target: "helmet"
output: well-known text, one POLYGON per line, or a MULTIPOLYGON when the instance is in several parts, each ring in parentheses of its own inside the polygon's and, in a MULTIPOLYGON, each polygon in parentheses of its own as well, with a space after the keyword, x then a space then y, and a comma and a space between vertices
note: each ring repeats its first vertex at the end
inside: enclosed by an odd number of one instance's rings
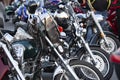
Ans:
POLYGON ((36 1, 29 1, 27 7, 28 12, 32 14, 34 14, 38 6, 36 1))
POLYGON ((62 11, 60 12, 58 12, 55 17, 55 19, 57 22, 57 24, 61 26, 65 29, 69 28, 68 27, 68 22, 69 16, 66 12, 62 11))
POLYGON ((111 2, 111 0, 101 0, 103 1, 99 0, 88 0, 88 5, 89 5, 91 9, 99 11, 103 11, 107 10, 110 6, 111 2))

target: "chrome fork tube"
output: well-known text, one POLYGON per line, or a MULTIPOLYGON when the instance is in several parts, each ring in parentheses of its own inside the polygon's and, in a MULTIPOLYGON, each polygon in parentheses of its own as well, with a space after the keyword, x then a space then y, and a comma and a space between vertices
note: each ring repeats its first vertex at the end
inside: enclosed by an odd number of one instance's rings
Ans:
POLYGON ((108 45, 108 40, 107 42, 106 35, 104 33, 102 28, 100 24, 95 16, 94 12, 92 11, 90 12, 89 12, 96 24, 100 32, 101 37, 102 37, 107 45, 108 45))
POLYGON ((0 42, 1 47, 3 48, 7 56, 15 69, 19 76, 22 80, 25 80, 25 78, 22 73, 18 66, 18 64, 13 58, 11 54, 4 43, 0 42))
POLYGON ((69 69, 67 70, 71 73, 75 80, 80 80, 76 74, 70 66, 64 59, 57 50, 52 43, 48 38, 46 35, 45 38, 48 42, 52 48, 53 48, 57 55, 63 63, 65 65, 66 69, 69 69))
MULTIPOLYGON (((77 33, 75 33, 77 37, 79 37, 82 41, 87 50, 90 54, 94 62, 95 63, 96 63, 96 59, 95 59, 91 50, 88 44, 85 40, 83 36, 81 35, 81 31, 84 29, 80 29, 82 28, 78 26, 77 22, 75 22, 74 24, 73 22, 76 32, 77 33)), ((80 44, 79 42, 78 45, 80 48, 82 46, 79 46, 80 44)))
POLYGON ((91 56, 94 61, 95 65, 96 63, 96 59, 95 59, 91 50, 88 44, 82 36, 80 36, 81 39, 84 45, 91 56))

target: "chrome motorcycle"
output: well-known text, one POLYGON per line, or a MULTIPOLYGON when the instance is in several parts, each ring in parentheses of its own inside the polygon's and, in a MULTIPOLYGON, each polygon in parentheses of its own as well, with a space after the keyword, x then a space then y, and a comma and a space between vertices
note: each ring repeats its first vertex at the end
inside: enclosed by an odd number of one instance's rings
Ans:
MULTIPOLYGON (((110 54, 111 53, 115 51, 119 48, 120 44, 119 41, 118 36, 112 33, 110 28, 111 24, 110 26, 109 24, 105 17, 107 16, 103 16, 101 13, 97 13, 91 9, 90 10, 91 6, 92 5, 88 5, 90 4, 88 3, 87 4, 89 8, 89 11, 88 9, 84 10, 87 12, 81 13, 79 14, 84 14, 85 16, 84 18, 83 16, 84 22, 80 23, 82 24, 86 24, 83 26, 87 28, 87 33, 89 34, 85 34, 88 36, 86 36, 87 40, 89 37, 89 43, 92 44, 96 44, 98 45, 103 49, 110 54)), ((88 2, 90 1, 86 1, 88 2)))
POLYGON ((112 75, 113 71, 113 67, 109 60, 109 54, 98 46, 94 45, 89 45, 85 39, 84 36, 85 32, 86 34, 85 28, 81 27, 84 25, 79 23, 80 21, 80 20, 77 14, 76 15, 71 5, 72 2, 68 1, 65 5, 63 4, 61 5, 60 3, 59 7, 63 9, 61 9, 57 11, 56 9, 54 16, 55 20, 57 21, 59 25, 63 27, 63 31, 65 32, 67 36, 66 37, 62 37, 67 41, 71 48, 70 49, 70 51, 71 53, 67 56, 76 56, 76 51, 77 53, 77 58, 78 56, 80 60, 84 60, 88 62, 89 62, 94 65, 100 70, 103 75, 105 80, 108 80, 112 75))
MULTIPOLYGON (((52 58, 56 65, 56 68, 53 75, 53 80, 59 80, 63 79, 67 80, 67 79, 71 80, 88 79, 99 79, 101 78, 96 78, 97 75, 95 74, 92 74, 94 72, 89 69, 87 69, 87 66, 89 66, 91 68, 89 65, 92 65, 88 63, 88 64, 85 61, 85 64, 83 63, 84 61, 75 60, 78 58, 73 59, 75 58, 69 58, 65 55, 67 55, 69 50, 69 46, 65 41, 61 39, 61 36, 58 30, 58 25, 54 19, 49 12, 43 14, 39 13, 40 11, 38 10, 40 10, 39 8, 35 15, 39 16, 37 17, 37 21, 36 20, 36 18, 32 21, 36 21, 39 25, 41 23, 38 21, 42 21, 42 22, 44 26, 45 27, 41 26, 42 27, 38 26, 38 29, 34 27, 29 29, 31 30, 30 31, 28 30, 32 36, 33 34, 33 33, 40 30, 41 31, 37 33, 41 33, 40 37, 42 38, 43 44, 45 40, 46 41, 44 45, 47 44, 47 45, 49 49, 47 51, 47 54, 51 54, 53 56, 52 58), (87 73, 88 70, 91 73, 87 73), (91 76, 87 74, 91 74, 92 76, 91 76)), ((44 51, 45 48, 47 48, 43 46, 43 51, 42 52, 45 56, 46 52, 46 51, 44 51)), ((38 36, 36 36, 36 33, 34 38, 38 38, 38 36)), ((95 70, 95 73, 98 72, 94 68, 92 69, 95 70)))
POLYGON ((10 33, 5 33, 3 34, 0 30, 2 37, 0 41, 0 45, 1 55, 4 54, 5 54, 4 60, 6 65, 8 65, 9 71, 8 75, 7 73, 8 79, 6 80, 41 80, 42 78, 41 72, 45 69, 44 68, 42 65, 43 62, 50 62, 52 61, 55 65, 56 67, 55 72, 53 78, 53 80, 57 80, 66 79, 73 80, 88 79, 103 80, 103 77, 99 70, 90 64, 86 62, 80 61, 76 59, 68 58, 67 59, 65 55, 67 52, 67 48, 68 48, 66 44, 64 44, 64 41, 59 39, 59 33, 56 26, 58 26, 57 25, 53 18, 48 14, 47 13, 41 14, 38 13, 37 17, 32 13, 28 19, 27 26, 27 31, 26 31, 20 27, 19 27, 14 35, 8 34, 10 33), (49 59, 49 56, 52 57, 52 59, 49 59))

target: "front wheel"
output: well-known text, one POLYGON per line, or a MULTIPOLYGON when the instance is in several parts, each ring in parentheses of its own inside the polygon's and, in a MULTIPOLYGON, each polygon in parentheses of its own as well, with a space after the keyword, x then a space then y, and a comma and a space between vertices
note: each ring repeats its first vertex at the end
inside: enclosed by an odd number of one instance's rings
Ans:
MULTIPOLYGON (((98 69, 94 66, 87 62, 78 60, 71 60, 73 61, 69 61, 71 62, 69 63, 71 67, 72 67, 76 74, 80 79, 81 80, 104 80, 102 75, 98 69)), ((64 72, 61 72, 54 76, 53 80, 74 80, 69 73, 65 70, 62 71, 64 72)))
POLYGON ((120 43, 117 37, 108 33, 104 33, 106 34, 106 37, 108 45, 106 45, 105 41, 101 38, 97 39, 97 43, 99 44, 102 49, 109 53, 111 53, 115 51, 120 47, 120 43))
POLYGON ((95 64, 91 56, 87 51, 88 50, 83 49, 78 51, 77 55, 78 55, 80 60, 83 60, 88 62, 94 65, 95 65, 95 67, 99 69, 99 70, 102 74, 104 78, 104 80, 109 80, 111 77, 113 73, 113 66, 111 62, 109 60, 109 54, 105 51, 102 49, 98 47, 90 47, 91 50, 96 61, 95 60, 95 64))

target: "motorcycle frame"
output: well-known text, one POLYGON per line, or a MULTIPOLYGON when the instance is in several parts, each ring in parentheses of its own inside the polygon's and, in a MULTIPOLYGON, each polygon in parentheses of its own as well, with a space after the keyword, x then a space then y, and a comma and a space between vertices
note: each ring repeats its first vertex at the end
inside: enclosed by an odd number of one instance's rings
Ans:
POLYGON ((108 42, 106 38, 106 36, 98 20, 95 16, 94 12, 92 11, 89 12, 89 13, 92 17, 95 23, 96 24, 101 36, 101 38, 103 38, 105 42, 106 45, 109 46, 108 42))
MULTIPOLYGON (((51 48, 52 48, 53 51, 55 52, 58 57, 61 61, 63 63, 63 65, 62 64, 57 64, 63 67, 62 68, 67 69, 73 77, 76 80, 79 80, 78 76, 76 74, 70 66, 69 64, 68 61, 66 61, 67 60, 63 58, 59 51, 56 49, 55 45, 52 43, 52 41, 50 41, 50 39, 46 36, 44 32, 40 32, 42 36, 45 38, 45 40, 47 41, 51 48)), ((48 13, 52 19, 55 23, 56 24, 56 22, 53 17, 48 13)), ((56 27, 56 26, 53 26, 56 27)), ((63 46, 61 45, 61 46, 63 46)), ((43 23, 44 24, 44 23, 43 23)), ((45 25, 44 25, 45 26, 45 25)), ((57 61, 56 62, 57 62, 57 61)))

